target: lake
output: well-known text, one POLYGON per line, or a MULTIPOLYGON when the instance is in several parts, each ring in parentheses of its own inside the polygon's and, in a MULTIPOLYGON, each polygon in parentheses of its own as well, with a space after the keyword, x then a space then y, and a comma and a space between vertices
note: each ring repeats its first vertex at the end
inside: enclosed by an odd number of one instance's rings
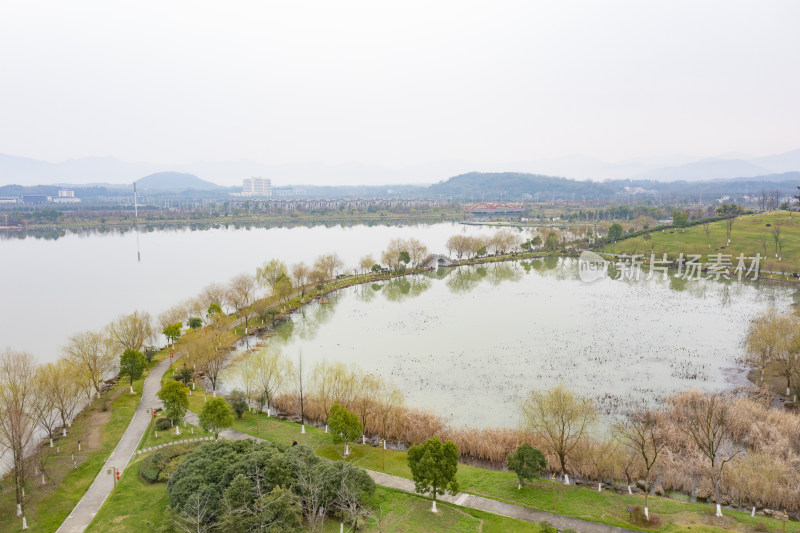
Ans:
POLYGON ((614 413, 642 402, 651 403, 673 392, 693 388, 711 392, 746 385, 746 370, 736 361, 743 355, 742 340, 751 316, 768 307, 788 308, 794 290, 775 285, 733 282, 683 281, 679 279, 623 282, 610 280, 588 285, 580 282, 575 259, 550 259, 525 262, 509 262, 454 268, 341 290, 328 298, 329 304, 312 303, 295 314, 291 322, 281 325, 266 342, 275 343, 294 360, 301 349, 308 372, 321 359, 348 361, 391 380, 405 393, 408 405, 432 409, 453 425, 515 427, 518 423, 518 405, 531 389, 547 389, 559 383, 595 399, 605 411, 614 413))
POLYGON ((322 253, 337 252, 350 270, 354 268, 363 255, 372 254, 377 260, 390 239, 397 237, 418 237, 433 251, 445 252, 445 241, 454 233, 491 234, 494 229, 450 223, 440 224, 266 227, 237 227, 233 225, 199 229, 184 229, 118 232, 46 233, 47 238, 17 234, 0 235, 0 348, 31 351, 40 361, 54 361, 68 336, 84 330, 101 328, 120 315, 140 309, 155 316, 183 300, 197 295, 208 282, 224 282, 242 272, 253 272, 268 259, 278 258, 289 264, 301 261, 309 262, 322 253))

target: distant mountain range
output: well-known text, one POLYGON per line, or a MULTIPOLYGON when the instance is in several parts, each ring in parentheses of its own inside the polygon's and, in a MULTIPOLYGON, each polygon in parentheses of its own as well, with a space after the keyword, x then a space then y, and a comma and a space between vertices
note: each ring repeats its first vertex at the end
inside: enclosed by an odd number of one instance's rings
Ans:
MULTIPOLYGON (((736 178, 753 178, 800 170, 800 149, 763 157, 736 156, 699 159, 681 155, 642 157, 611 163, 587 156, 575 155, 544 159, 511 161, 502 165, 451 160, 395 168, 355 163, 332 165, 309 163, 289 165, 269 165, 247 160, 164 165, 139 162, 130 164, 111 157, 80 158, 54 163, 29 158, 0 154, 0 185, 73 184, 99 184, 109 186, 129 185, 145 176, 158 175, 166 171, 194 175, 200 182, 185 182, 191 188, 209 187, 214 183, 230 186, 240 186, 243 178, 257 176, 273 179, 273 186, 286 185, 338 186, 343 185, 421 184, 439 182, 443 177, 460 175, 472 172, 497 173, 508 171, 538 175, 557 176, 580 180, 590 179, 595 181, 618 180, 695 181, 736 178)), ((157 187, 155 179, 147 186, 157 187)))

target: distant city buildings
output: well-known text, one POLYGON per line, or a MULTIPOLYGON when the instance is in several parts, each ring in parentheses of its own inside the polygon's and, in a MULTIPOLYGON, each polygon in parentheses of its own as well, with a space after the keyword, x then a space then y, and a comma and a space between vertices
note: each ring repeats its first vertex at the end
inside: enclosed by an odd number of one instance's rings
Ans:
POLYGON ((272 197, 272 188, 271 179, 267 178, 254 177, 252 178, 247 178, 243 179, 242 196, 247 196, 272 197))
POLYGON ((62 189, 58 191, 58 196, 52 199, 52 203, 59 203, 63 204, 68 203, 77 203, 81 201, 80 198, 76 198, 75 195, 74 190, 68 189, 62 189))

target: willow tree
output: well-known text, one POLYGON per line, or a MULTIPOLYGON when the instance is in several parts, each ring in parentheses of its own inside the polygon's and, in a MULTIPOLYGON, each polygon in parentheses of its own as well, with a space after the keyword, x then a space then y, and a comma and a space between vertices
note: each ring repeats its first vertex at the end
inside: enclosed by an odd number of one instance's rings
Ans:
POLYGON ((567 472, 567 462, 575 448, 597 415, 595 407, 590 399, 575 394, 560 384, 548 392, 532 392, 523 404, 522 409, 524 422, 527 428, 540 435, 549 451, 558 457, 560 470, 564 477, 565 483, 569 483, 567 472))
POLYGON ((152 319, 149 313, 136 311, 135 312, 121 317, 114 321, 109 328, 110 335, 118 350, 122 352, 129 350, 140 352, 145 344, 152 338, 155 332, 152 325, 152 319))
POLYGON ((262 287, 269 288, 271 294, 274 294, 276 285, 281 278, 288 276, 288 270, 286 264, 276 258, 268 261, 261 267, 256 270, 256 278, 258 282, 262 287))
POLYGON ((85 378, 94 390, 98 398, 100 395, 102 382, 116 369, 117 359, 114 355, 112 340, 103 332, 86 331, 70 337, 62 350, 66 358, 77 372, 85 378))

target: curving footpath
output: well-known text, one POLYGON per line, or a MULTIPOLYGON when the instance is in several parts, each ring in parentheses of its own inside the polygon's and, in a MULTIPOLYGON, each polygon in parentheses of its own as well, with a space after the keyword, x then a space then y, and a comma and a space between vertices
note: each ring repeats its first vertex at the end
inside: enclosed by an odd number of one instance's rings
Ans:
POLYGON ((162 377, 171 364, 181 356, 177 354, 172 360, 167 356, 148 373, 143 385, 142 397, 135 413, 125 432, 92 484, 70 514, 55 533, 82 533, 88 526, 106 499, 114 488, 113 476, 106 473, 110 468, 115 467, 122 473, 133 456, 150 422, 150 418, 146 411, 150 408, 163 406, 156 393, 160 390, 160 382, 162 377))
MULTIPOLYGON (((525 521, 538 523, 547 521, 560 530, 572 529, 580 533, 618 533, 635 531, 629 529, 592 522, 576 518, 559 515, 465 493, 458 493, 452 496, 448 495, 442 496, 436 499, 456 505, 525 521)), ((376 484, 386 487, 416 494, 414 481, 376 471, 366 470, 376 484)), ((229 428, 220 432, 220 437, 230 440, 252 439, 263 442, 265 440, 229 428)), ((186 422, 195 425, 199 425, 198 415, 189 411, 184 418, 186 422)))

